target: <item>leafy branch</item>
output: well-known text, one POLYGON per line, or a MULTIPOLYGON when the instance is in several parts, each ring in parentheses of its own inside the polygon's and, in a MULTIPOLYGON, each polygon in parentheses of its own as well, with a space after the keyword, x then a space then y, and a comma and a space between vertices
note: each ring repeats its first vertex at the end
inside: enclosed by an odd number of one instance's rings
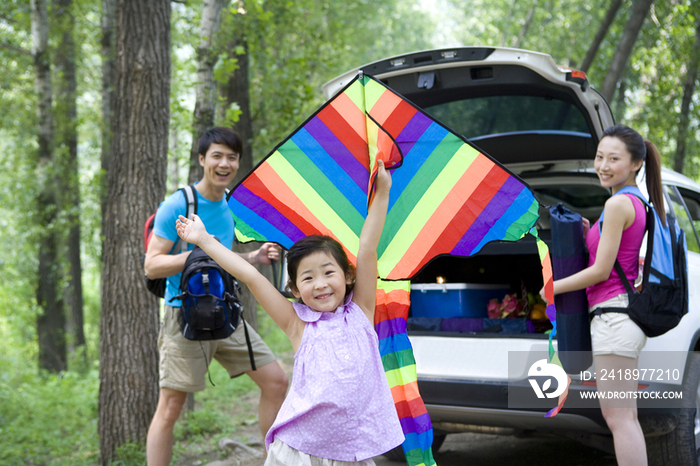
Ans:
POLYGON ((0 47, 1 47, 23 54, 28 55, 33 57, 34 56, 33 52, 27 49, 17 46, 4 42, 0 42, 0 47))

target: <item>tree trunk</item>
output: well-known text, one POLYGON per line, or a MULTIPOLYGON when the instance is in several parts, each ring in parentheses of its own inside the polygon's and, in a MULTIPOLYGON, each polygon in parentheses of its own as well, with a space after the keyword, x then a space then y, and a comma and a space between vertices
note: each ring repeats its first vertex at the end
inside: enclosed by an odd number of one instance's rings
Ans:
POLYGON ((31 9, 35 82, 35 91, 37 95, 37 123, 38 145, 37 179, 39 184, 37 214, 41 232, 38 262, 38 282, 36 288, 36 300, 41 310, 37 320, 37 330, 39 349, 39 367, 54 372, 58 372, 66 369, 65 316, 60 286, 60 266, 57 237, 54 233, 58 207, 55 178, 54 144, 52 102, 51 75, 48 47, 48 39, 49 31, 47 5, 45 0, 32 0, 31 9))
POLYGON ((593 40, 593 41, 584 58, 580 66, 578 68, 585 73, 590 67, 606 34, 613 22, 618 10, 622 4, 622 0, 612 0, 611 4, 603 21, 593 40))
POLYGON ((500 41, 499 46, 503 47, 507 47, 507 38, 509 34, 509 29, 514 16, 515 8, 518 0, 512 0, 512 4, 510 9, 508 13, 508 16, 504 24, 500 41))
POLYGON ((61 209, 68 227, 67 235, 62 235, 66 242, 66 253, 68 261, 68 279, 65 284, 64 297, 69 316, 67 328, 67 333, 73 337, 69 344, 72 351, 85 345, 85 338, 83 326, 83 306, 80 247, 80 197, 77 152, 78 139, 77 134, 76 75, 76 57, 74 35, 75 21, 72 10, 72 0, 54 0, 52 16, 56 19, 59 42, 55 57, 57 83, 56 110, 56 158, 59 169, 58 177, 61 200, 61 209))
POLYGON ((689 117, 690 111, 690 106, 694 92, 695 82, 698 77, 700 57, 700 53, 697 52, 700 50, 700 21, 698 21, 696 28, 695 42, 692 50, 696 52, 691 54, 687 69, 687 73, 683 82, 683 95, 681 108, 678 125, 677 146, 674 158, 674 170, 683 174, 687 144, 687 134, 690 121, 689 117))
POLYGON ((652 4, 654 0, 635 0, 630 17, 626 25, 621 39, 619 43, 601 89, 601 93, 609 103, 613 97, 617 84, 621 77, 639 33, 652 4))
POLYGON ((170 75, 170 22, 171 8, 169 0, 118 0, 115 5, 116 47, 114 101, 112 120, 112 154, 108 176, 102 282, 102 304, 100 326, 100 378, 98 431, 100 439, 100 463, 106 466, 115 456, 116 449, 128 442, 143 443, 158 400, 158 361, 157 342, 159 315, 159 301, 145 289, 141 263, 143 222, 154 211, 165 192, 169 111, 170 75))
POLYGON ((178 129, 174 124, 171 129, 169 154, 168 165, 169 176, 167 177, 169 185, 167 192, 171 193, 176 191, 180 188, 179 171, 178 144, 179 145, 178 129))
POLYGON ((102 230, 104 235, 105 228, 104 221, 106 217, 107 183, 107 176, 109 169, 112 133, 111 124, 113 110, 112 106, 112 99, 114 83, 114 38, 115 20, 114 16, 115 6, 115 0, 102 0, 101 33, 102 31, 101 45, 102 67, 102 93, 101 112, 102 116, 101 139, 101 172, 100 195, 102 219, 102 230))
POLYGON ((527 14, 524 22, 516 41, 514 47, 518 48, 522 47, 522 43, 531 25, 537 5, 537 0, 535 0, 533 4, 527 14))
POLYGON ((213 77, 213 72, 217 59, 213 44, 215 36, 219 29, 222 9, 224 4, 224 0, 204 0, 201 23, 201 41, 197 49, 197 59, 198 67, 196 91, 196 101, 193 119, 193 132, 188 185, 202 179, 203 171, 198 161, 199 149, 199 140, 202 134, 214 126, 214 121, 216 102, 216 88, 213 77))

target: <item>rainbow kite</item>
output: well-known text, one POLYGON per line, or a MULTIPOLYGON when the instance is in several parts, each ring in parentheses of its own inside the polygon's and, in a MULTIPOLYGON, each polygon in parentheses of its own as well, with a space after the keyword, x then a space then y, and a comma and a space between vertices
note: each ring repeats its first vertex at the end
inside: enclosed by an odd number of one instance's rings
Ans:
MULTIPOLYGON (((240 242, 273 241, 287 248, 302 237, 313 234, 329 235, 340 242, 354 263, 359 245, 359 236, 371 202, 378 158, 384 160, 386 167, 392 169, 392 185, 386 222, 377 251, 379 278, 375 326, 380 339, 380 353, 406 438, 403 446, 409 466, 435 465, 432 455, 432 425, 417 388, 415 361, 406 332, 406 322, 410 301, 410 278, 432 259, 441 254, 468 256, 475 254, 489 241, 516 241, 535 228, 539 204, 528 187, 501 165, 372 77, 360 74, 268 155, 229 195, 228 203, 236 222, 236 236, 240 242)), ((543 263, 548 302, 553 302, 551 265, 546 245, 538 239, 538 246, 543 263)), ((554 319, 554 307, 550 306, 548 314, 554 319)))

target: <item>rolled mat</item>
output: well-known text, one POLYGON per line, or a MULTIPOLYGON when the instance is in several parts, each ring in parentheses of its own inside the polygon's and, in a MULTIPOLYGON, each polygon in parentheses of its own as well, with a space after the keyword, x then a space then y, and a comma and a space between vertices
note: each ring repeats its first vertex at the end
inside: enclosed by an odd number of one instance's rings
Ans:
MULTIPOLYGON (((590 367, 592 363, 590 327, 587 298, 585 289, 561 294, 555 295, 555 304, 557 311, 558 352, 564 370, 568 373, 577 373, 590 367)), ((551 249, 554 280, 564 278, 582 270, 587 266, 586 261, 587 253, 583 236, 583 225, 581 215, 567 209, 561 203, 550 208, 552 241, 551 249)))

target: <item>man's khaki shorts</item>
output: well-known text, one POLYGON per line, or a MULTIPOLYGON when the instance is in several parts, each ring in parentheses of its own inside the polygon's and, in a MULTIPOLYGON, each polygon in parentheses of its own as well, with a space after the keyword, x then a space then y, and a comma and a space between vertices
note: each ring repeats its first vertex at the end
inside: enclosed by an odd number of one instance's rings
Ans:
MULTIPOLYGON (((186 392, 195 392, 204 390, 206 386, 205 376, 212 358, 218 361, 227 371, 232 379, 252 369, 244 329, 242 323, 227 339, 204 341, 190 341, 181 334, 178 318, 180 309, 166 305, 163 324, 160 330, 158 342, 160 357, 160 387, 186 392)), ((260 368, 276 360, 272 352, 253 328, 247 325, 256 367, 260 368)))

